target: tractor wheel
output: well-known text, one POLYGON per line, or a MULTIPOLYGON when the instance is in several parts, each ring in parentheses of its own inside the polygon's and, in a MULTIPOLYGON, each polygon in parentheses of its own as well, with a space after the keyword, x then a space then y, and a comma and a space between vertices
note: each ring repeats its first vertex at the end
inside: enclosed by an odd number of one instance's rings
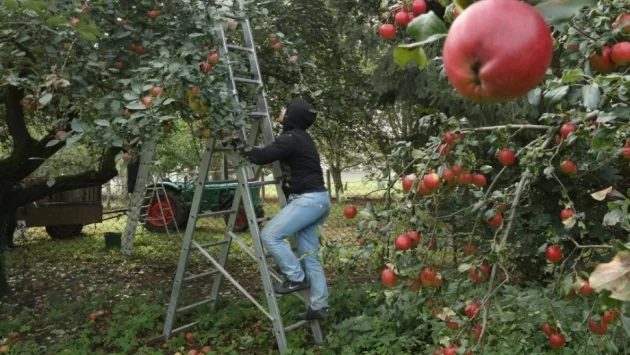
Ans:
POLYGON ((188 209, 186 204, 182 197, 177 191, 167 190, 165 195, 163 191, 159 191, 159 200, 156 196, 152 198, 152 193, 148 192, 144 203, 147 207, 144 212, 146 216, 145 225, 146 229, 153 232, 162 232, 180 230, 186 225, 188 214, 188 209))
POLYGON ((81 234, 83 226, 82 224, 77 224, 75 225, 50 225, 45 227, 46 230, 50 237, 54 239, 67 239, 78 236, 81 234))
MULTIPOLYGON (((249 226, 248 225, 247 217, 244 209, 240 209, 238 215, 237 213, 235 224, 233 230, 235 232, 243 232, 247 231, 249 226)), ((229 217, 227 214, 224 218, 226 225, 227 225, 229 217)))

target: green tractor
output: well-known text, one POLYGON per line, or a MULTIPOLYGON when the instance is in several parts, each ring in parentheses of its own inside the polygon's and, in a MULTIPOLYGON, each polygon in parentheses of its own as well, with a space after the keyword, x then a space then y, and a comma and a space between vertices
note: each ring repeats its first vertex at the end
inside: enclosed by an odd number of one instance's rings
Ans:
MULTIPOLYGON (((195 190, 195 185, 192 181, 182 183, 167 181, 161 181, 156 186, 150 185, 143 205, 148 207, 143 211, 146 215, 145 226, 147 230, 156 232, 175 231, 175 225, 181 230, 186 226, 195 190), (159 199, 153 197, 154 192, 151 188, 156 188, 159 199), (163 190, 160 185, 164 186, 163 190)), ((229 210, 232 205, 237 183, 211 184, 205 185, 202 197, 200 212, 229 210)), ((257 218, 264 218, 264 211, 259 196, 259 187, 252 187, 250 190, 254 204, 257 218)), ((248 230, 248 222, 242 204, 235 222, 234 231, 241 232, 248 230)), ((224 219, 226 224, 230 215, 225 215, 224 219)))

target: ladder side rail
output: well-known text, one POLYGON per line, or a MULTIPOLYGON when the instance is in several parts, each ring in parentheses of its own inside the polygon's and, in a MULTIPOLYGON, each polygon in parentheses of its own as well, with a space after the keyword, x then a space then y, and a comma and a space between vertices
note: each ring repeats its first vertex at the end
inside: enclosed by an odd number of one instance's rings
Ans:
POLYGON ((193 199, 189 215, 189 221, 184 236, 181 252, 171 294, 169 305, 165 321, 164 331, 163 334, 166 341, 170 337, 178 306, 180 293, 190 251, 197 222, 197 216, 199 212, 205 184, 210 166, 213 150, 217 140, 211 136, 207 141, 199 170, 193 199))

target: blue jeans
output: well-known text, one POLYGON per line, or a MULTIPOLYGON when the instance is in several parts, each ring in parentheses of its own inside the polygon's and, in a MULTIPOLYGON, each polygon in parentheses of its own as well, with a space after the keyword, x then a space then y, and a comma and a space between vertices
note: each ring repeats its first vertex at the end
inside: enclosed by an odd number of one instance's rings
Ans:
POLYGON ((317 192, 298 195, 293 194, 288 197, 288 204, 261 230, 261 239, 263 244, 288 279, 295 282, 304 281, 305 275, 310 284, 311 307, 316 311, 327 306, 328 292, 324 270, 318 259, 318 242, 317 227, 323 224, 329 215, 331 206, 328 192, 317 192), (304 272, 300 266, 300 262, 284 239, 296 234, 297 250, 303 262, 304 272))

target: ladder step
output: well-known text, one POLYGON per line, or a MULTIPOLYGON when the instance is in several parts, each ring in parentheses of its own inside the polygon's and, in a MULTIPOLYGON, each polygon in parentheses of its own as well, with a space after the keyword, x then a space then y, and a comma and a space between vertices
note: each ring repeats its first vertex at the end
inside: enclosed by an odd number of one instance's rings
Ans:
POLYGON ((275 217, 275 215, 273 216, 269 216, 261 218, 256 219, 257 223, 259 223, 263 222, 268 221, 275 217))
POLYGON ((218 273, 218 271, 217 270, 213 270, 211 271, 205 272, 200 274, 192 275, 184 278, 183 281, 190 281, 201 278, 203 277, 212 275, 218 273))
POLYGON ((261 85, 262 87, 262 83, 261 80, 248 79, 246 78, 235 77, 233 78, 235 82, 239 82, 243 83, 261 85))
POLYGON ((309 321, 305 320, 301 320, 296 323, 286 327, 284 329, 285 332, 288 332, 295 329, 300 327, 305 324, 309 323, 309 321))
POLYGON ((198 214, 198 218, 216 217, 217 216, 227 215, 236 211, 232 210, 223 210, 221 211, 217 211, 205 212, 198 214))
POLYGON ((200 322, 196 321, 179 327, 174 329, 171 331, 171 335, 174 334, 179 333, 192 327, 197 325, 200 322))
POLYGON ((230 49, 243 51, 253 53, 253 49, 252 48, 244 47, 233 45, 227 45, 227 48, 230 49))
POLYGON ((201 301, 182 307, 178 308, 176 311, 178 313, 187 311, 196 307, 210 303, 214 301, 216 299, 212 298, 208 298, 206 299, 201 301))
POLYGON ((266 181, 256 181, 250 182, 247 184, 251 187, 257 187, 261 186, 274 185, 280 182, 277 180, 268 180, 266 181))
POLYGON ((267 115, 267 113, 265 112, 252 112, 248 113, 249 116, 254 117, 266 117, 267 115))
POLYGON ((228 242, 227 240, 222 240, 220 241, 219 241, 208 243, 198 245, 199 248, 206 249, 210 247, 212 247, 222 245, 228 242))

